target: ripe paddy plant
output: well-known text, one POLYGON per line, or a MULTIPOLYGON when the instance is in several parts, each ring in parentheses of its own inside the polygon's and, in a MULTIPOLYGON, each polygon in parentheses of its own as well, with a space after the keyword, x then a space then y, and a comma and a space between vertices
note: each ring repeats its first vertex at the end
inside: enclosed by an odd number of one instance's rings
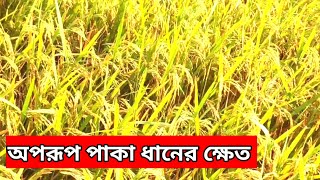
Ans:
POLYGON ((275 0, 217 0, 213 1, 197 0, 110 0, 106 1, 100 0, 0 0, 0 179, 157 179, 320 179, 320 87, 320 0, 275 0), (6 135, 258 135, 258 160, 259 164, 257 169, 5 169, 5 144, 4 140, 6 135))

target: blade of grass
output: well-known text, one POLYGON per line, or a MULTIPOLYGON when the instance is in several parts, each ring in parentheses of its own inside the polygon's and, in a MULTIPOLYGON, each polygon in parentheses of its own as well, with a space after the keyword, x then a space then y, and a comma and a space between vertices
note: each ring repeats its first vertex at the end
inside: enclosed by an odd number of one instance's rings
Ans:
POLYGON ((69 51, 66 38, 65 35, 63 24, 62 16, 61 16, 58 0, 55 0, 56 16, 57 14, 58 24, 58 28, 59 30, 62 43, 63 51, 64 56, 66 57, 71 54, 69 51))
POLYGON ((198 87, 197 80, 195 80, 194 85, 194 107, 195 105, 194 113, 195 127, 195 131, 197 136, 200 135, 200 120, 199 115, 200 109, 198 99, 199 95, 198 97, 198 87))
POLYGON ((122 122, 120 124, 120 128, 124 130, 123 131, 122 135, 128 135, 132 129, 132 126, 129 126, 128 124, 132 119, 133 117, 135 120, 135 116, 138 112, 139 114, 138 110, 139 104, 147 90, 145 86, 144 87, 144 83, 146 79, 147 73, 147 69, 145 69, 142 75, 141 80, 139 84, 139 89, 134 100, 134 104, 130 107, 122 122))
POLYGON ((29 106, 32 96, 33 90, 34 92, 35 83, 35 79, 34 77, 31 81, 30 85, 29 86, 27 94, 22 108, 21 114, 22 124, 24 124, 29 106))
POLYGON ((150 125, 148 123, 154 122, 158 116, 158 115, 163 109, 166 104, 171 100, 173 93, 175 90, 176 89, 171 89, 169 93, 165 96, 155 110, 152 114, 150 118, 148 119, 147 124, 145 124, 142 130, 143 134, 148 135, 152 135, 156 132, 158 125, 155 125, 149 130, 150 125))
POLYGON ((284 140, 285 139, 289 137, 290 137, 291 134, 300 126, 302 126, 300 125, 304 122, 300 122, 300 123, 291 128, 287 131, 281 135, 276 139, 275 138, 275 143, 277 143, 277 144, 284 140))
POLYGON ((299 143, 301 139, 304 134, 304 132, 308 129, 304 128, 294 139, 292 143, 290 145, 283 153, 281 157, 282 160, 287 160, 292 152, 298 144, 299 143))
POLYGON ((114 101, 114 125, 113 130, 114 128, 113 133, 113 135, 118 135, 118 130, 119 126, 120 118, 119 119, 120 113, 119 106, 117 98, 115 98, 114 101))
POLYGON ((99 39, 100 34, 102 31, 103 30, 99 30, 93 37, 85 47, 80 53, 76 60, 78 62, 80 59, 89 54, 90 49, 96 44, 98 37, 99 39))
POLYGON ((19 113, 21 113, 21 109, 20 111, 19 107, 16 106, 16 105, 9 101, 1 97, 0 98, 0 102, 4 102, 2 103, 6 104, 14 109, 19 113))

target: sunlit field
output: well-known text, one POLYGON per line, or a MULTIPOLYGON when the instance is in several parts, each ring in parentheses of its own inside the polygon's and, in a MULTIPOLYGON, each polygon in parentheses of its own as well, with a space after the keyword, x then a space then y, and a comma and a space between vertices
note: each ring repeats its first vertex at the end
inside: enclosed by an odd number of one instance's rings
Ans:
POLYGON ((206 0, 63 0, 0 0, 0 179, 171 179, 176 180, 229 179, 320 179, 320 0, 206 0), (5 169, 5 135, 258 135, 258 168, 253 169, 5 169))

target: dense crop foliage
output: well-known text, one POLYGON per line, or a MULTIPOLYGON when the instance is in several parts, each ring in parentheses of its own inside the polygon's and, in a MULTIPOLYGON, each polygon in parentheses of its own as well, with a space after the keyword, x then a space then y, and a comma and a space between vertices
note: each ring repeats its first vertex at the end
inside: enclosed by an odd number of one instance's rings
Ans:
POLYGON ((206 0, 122 0, 0 0, 0 179, 36 179, 40 177, 44 179, 68 179, 72 177, 78 179, 134 179, 232 179, 313 179, 320 178, 320 107, 320 0, 314 0, 244 0, 206 0), (36 169, 5 169, 5 135, 257 135, 259 143, 258 155, 259 167, 255 169, 36 169))

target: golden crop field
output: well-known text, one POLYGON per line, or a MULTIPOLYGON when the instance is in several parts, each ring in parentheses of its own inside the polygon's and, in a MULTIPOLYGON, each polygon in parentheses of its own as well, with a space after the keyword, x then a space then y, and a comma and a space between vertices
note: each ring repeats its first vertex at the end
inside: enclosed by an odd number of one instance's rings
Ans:
POLYGON ((0 0, 0 179, 157 179, 189 180, 216 179, 320 179, 320 0, 138 0, 0 0), (51 169, 9 169, 5 167, 5 135, 256 135, 258 139, 258 168, 254 169, 51 169))

